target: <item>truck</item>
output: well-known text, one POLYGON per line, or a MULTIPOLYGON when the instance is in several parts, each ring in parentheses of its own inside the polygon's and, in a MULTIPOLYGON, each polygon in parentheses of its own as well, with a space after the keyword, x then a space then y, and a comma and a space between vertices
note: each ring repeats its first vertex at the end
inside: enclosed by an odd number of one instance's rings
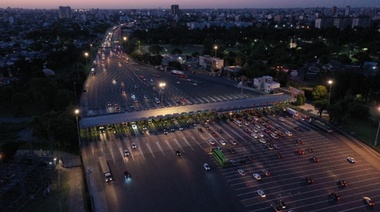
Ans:
POLYGON ((286 113, 287 112, 291 115, 297 117, 299 116, 297 115, 299 115, 297 111, 291 108, 287 107, 286 109, 286 113))
POLYGON ((107 182, 111 182, 113 180, 111 172, 107 162, 104 157, 100 156, 102 157, 99 157, 99 161, 101 168, 102 173, 104 174, 105 180, 107 182))

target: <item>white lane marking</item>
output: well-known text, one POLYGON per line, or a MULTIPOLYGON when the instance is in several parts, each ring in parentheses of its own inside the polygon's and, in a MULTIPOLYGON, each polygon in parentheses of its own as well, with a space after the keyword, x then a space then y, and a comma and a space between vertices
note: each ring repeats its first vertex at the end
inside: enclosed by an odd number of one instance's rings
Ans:
POLYGON ((154 159, 155 157, 155 156, 151 148, 149 143, 146 143, 146 145, 151 153, 153 157, 154 159))
POLYGON ((164 156, 165 154, 161 146, 158 141, 155 141, 156 144, 163 154, 164 156))
POLYGON ((169 140, 165 140, 165 142, 169 147, 173 152, 173 149, 170 145, 168 141, 169 140))
POLYGON ((183 139, 194 152, 194 149, 193 148, 187 140, 186 137, 183 137, 183 139))
POLYGON ((183 153, 184 151, 179 143, 177 139, 174 138, 173 140, 175 141, 178 146, 182 151, 183 153))

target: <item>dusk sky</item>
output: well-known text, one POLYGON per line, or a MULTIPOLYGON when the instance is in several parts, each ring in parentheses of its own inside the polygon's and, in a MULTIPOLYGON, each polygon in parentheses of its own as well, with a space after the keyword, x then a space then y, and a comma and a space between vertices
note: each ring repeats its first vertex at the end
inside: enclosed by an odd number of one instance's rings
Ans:
POLYGON ((180 9, 205 8, 290 8, 303 7, 301 8, 310 7, 330 7, 335 6, 340 7, 344 7, 348 5, 352 7, 380 7, 380 0, 216 0, 211 1, 199 0, 122 0, 0 0, 0 8, 5 8, 9 7, 14 8, 25 8, 29 9, 33 8, 40 9, 56 9, 60 6, 69 6, 73 9, 89 9, 93 8, 106 9, 155 9, 160 8, 164 9, 169 8, 173 4, 178 4, 180 9))

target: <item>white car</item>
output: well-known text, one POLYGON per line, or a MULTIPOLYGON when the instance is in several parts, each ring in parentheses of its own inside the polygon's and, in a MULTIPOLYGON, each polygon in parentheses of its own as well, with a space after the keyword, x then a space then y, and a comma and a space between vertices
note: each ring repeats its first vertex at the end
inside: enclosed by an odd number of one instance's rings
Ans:
POLYGON ((264 138, 260 138, 259 141, 264 144, 266 143, 266 140, 264 138))
POLYGON ((289 137, 293 135, 290 131, 286 131, 285 134, 289 136, 289 137))
POLYGON ((204 163, 203 166, 205 169, 205 170, 209 171, 207 170, 210 170, 210 165, 209 167, 208 163, 204 163))
POLYGON ((259 196, 263 198, 267 196, 266 195, 263 190, 257 190, 257 192, 259 195, 259 196))
POLYGON ((221 145, 224 145, 222 146, 226 145, 226 142, 224 140, 220 140, 221 145))
POLYGON ((124 156, 129 156, 130 154, 128 150, 124 150, 124 156))
POLYGON ((244 170, 242 169, 238 169, 239 174, 241 175, 245 175, 246 174, 244 170))
POLYGON ((347 160, 351 163, 355 163, 357 161, 352 157, 347 157, 347 160))
POLYGON ((258 135, 255 133, 251 133, 251 136, 254 138, 258 138, 258 135))
POLYGON ((261 180, 261 176, 257 173, 254 173, 253 176, 256 180, 261 180))
POLYGON ((236 145, 238 143, 234 140, 231 139, 229 140, 231 144, 236 145))
POLYGON ((258 136, 262 138, 264 137, 264 134, 262 132, 258 132, 258 136))
POLYGON ((136 149, 137 147, 137 146, 134 142, 132 145, 132 149, 136 149))
POLYGON ((258 133, 258 129, 257 128, 253 128, 253 131, 256 133, 258 133))
POLYGON ((215 145, 215 141, 213 140, 208 140, 209 144, 211 145, 215 145))
POLYGON ((286 120, 282 117, 280 117, 279 120, 283 122, 284 121, 286 120))

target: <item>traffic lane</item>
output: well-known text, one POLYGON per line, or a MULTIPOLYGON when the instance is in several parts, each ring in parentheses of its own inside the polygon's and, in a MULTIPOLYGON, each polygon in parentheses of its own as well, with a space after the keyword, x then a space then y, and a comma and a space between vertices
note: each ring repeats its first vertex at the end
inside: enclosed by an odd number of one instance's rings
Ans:
POLYGON ((130 172, 132 176, 131 185, 128 189, 127 193, 134 193, 127 199, 123 199, 123 207, 115 208, 117 212, 127 208, 133 211, 173 211, 177 210, 186 211, 219 211, 223 210, 236 211, 241 211, 242 209, 238 201, 233 201, 228 186, 223 186, 223 178, 219 177, 217 171, 210 162, 210 157, 200 151, 192 151, 185 148, 186 152, 180 157, 176 156, 174 152, 169 151, 165 156, 159 156, 155 159, 148 155, 146 156, 147 160, 137 164, 135 161, 128 164, 130 172), (209 162, 213 168, 210 172, 206 172, 203 167, 203 162, 209 162), (140 205, 136 204, 138 202, 144 203, 140 205))

